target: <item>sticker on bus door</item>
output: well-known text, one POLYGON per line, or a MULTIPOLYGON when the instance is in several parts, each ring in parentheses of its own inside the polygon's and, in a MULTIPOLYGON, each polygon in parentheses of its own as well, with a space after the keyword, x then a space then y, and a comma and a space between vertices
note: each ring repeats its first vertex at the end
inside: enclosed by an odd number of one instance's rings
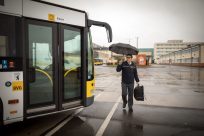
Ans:
POLYGON ((12 90, 15 91, 23 91, 23 81, 16 81, 12 82, 12 90))
POLYGON ((16 81, 21 81, 23 78, 21 73, 19 72, 18 72, 14 73, 14 75, 13 80, 16 81))

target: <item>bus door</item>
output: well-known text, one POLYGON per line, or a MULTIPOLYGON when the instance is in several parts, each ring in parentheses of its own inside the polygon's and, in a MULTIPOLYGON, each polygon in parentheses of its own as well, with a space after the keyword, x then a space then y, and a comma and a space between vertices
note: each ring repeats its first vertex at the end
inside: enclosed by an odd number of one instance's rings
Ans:
POLYGON ((57 108, 58 88, 57 82, 58 76, 57 71, 58 69, 56 63, 57 65, 57 58, 54 56, 57 56, 56 52, 57 40, 57 24, 40 21, 28 20, 26 20, 26 41, 25 45, 26 51, 26 87, 26 94, 25 94, 27 102, 26 103, 27 114, 39 113, 40 112, 55 111, 58 107, 57 108))
POLYGON ((81 79, 82 71, 81 66, 82 68, 81 58, 82 54, 81 47, 82 43, 80 42, 82 41, 81 34, 81 29, 68 26, 62 25, 60 27, 61 36, 60 40, 61 42, 60 51, 60 55, 61 57, 60 62, 61 76, 60 80, 62 80, 62 82, 60 82, 60 88, 61 92, 60 101, 62 104, 62 109, 65 109, 71 107, 76 106, 81 104, 82 94, 81 79))
POLYGON ((32 115, 41 114, 73 107, 81 105, 81 41, 81 34, 80 29, 75 28, 66 26, 59 24, 47 22, 32 20, 27 20, 26 22, 27 31, 27 35, 26 39, 28 39, 26 43, 27 51, 27 65, 26 72, 27 78, 26 82, 27 88, 27 114, 32 115))

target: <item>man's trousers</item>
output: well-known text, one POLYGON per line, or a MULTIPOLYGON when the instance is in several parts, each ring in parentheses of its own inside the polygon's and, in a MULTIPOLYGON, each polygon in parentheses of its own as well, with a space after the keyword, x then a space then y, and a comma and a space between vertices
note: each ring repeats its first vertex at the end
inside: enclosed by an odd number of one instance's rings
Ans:
POLYGON ((122 95, 123 103, 127 104, 127 101, 128 103, 128 107, 131 108, 132 108, 133 102, 133 94, 134 90, 133 92, 134 88, 134 83, 130 84, 121 83, 122 87, 122 95), (128 102, 127 100, 127 93, 128 94, 128 102))

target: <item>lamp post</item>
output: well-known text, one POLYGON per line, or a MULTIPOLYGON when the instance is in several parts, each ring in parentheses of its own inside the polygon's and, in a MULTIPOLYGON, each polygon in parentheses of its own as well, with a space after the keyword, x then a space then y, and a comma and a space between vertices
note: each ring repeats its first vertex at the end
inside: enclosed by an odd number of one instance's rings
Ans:
POLYGON ((138 44, 139 37, 137 35, 136 39, 136 43, 137 45, 136 45, 138 49, 138 44))

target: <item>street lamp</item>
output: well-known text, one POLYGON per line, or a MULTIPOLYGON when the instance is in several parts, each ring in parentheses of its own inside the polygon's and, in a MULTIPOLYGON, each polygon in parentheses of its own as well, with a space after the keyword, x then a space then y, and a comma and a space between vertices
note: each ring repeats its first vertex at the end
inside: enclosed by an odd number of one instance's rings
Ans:
POLYGON ((137 35, 136 39, 137 47, 138 49, 138 43, 139 37, 137 35))

